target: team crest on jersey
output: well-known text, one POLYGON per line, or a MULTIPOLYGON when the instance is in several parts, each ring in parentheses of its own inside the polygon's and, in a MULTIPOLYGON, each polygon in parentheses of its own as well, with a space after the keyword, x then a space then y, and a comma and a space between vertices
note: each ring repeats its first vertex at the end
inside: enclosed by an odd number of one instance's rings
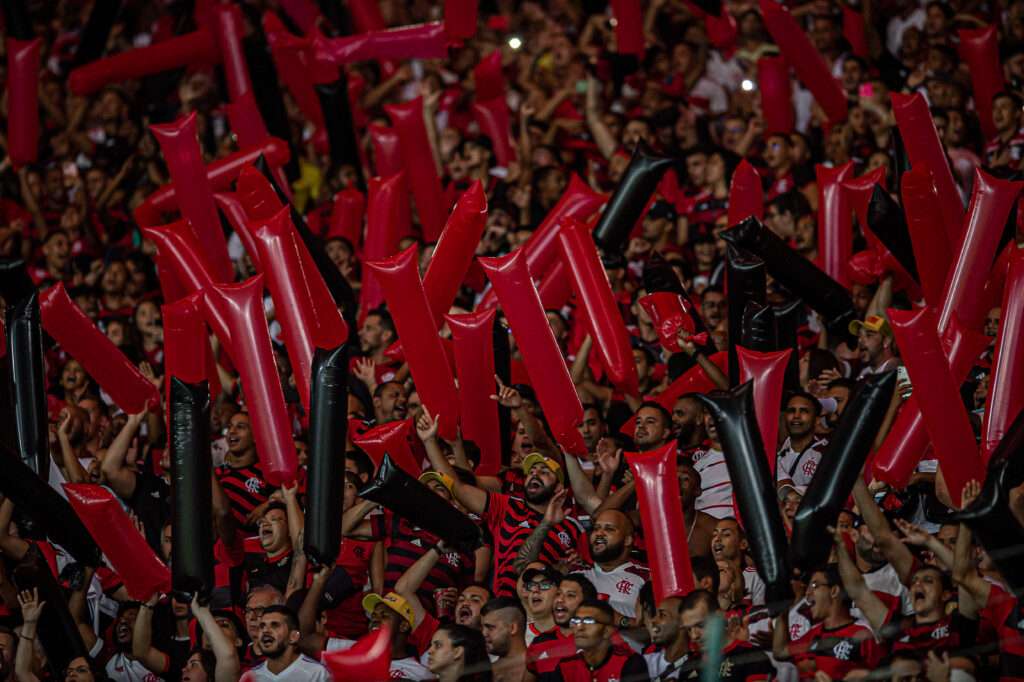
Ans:
POLYGON ((248 492, 252 494, 258 494, 261 488, 262 482, 259 478, 251 477, 246 480, 245 485, 248 492))
POLYGON ((949 636, 949 629, 948 625, 943 625, 934 629, 931 634, 932 639, 938 640, 949 636))
POLYGON ((721 662, 719 673, 719 678, 722 679, 729 677, 732 675, 734 664, 731 660, 726 659, 721 662))
POLYGON ((616 588, 620 594, 630 594, 633 586, 628 580, 623 579, 616 584, 616 588))
POLYGON ((807 476, 812 476, 815 472, 817 467, 817 463, 813 460, 809 460, 804 462, 801 468, 803 473, 807 476))
POLYGON ((571 544, 571 540, 568 534, 564 531, 559 531, 558 535, 558 539, 560 543, 563 547, 569 547, 571 544))
POLYGON ((833 648, 833 653, 834 657, 840 660, 849 661, 853 650, 853 647, 851 643, 845 640, 844 640, 837 643, 833 648))

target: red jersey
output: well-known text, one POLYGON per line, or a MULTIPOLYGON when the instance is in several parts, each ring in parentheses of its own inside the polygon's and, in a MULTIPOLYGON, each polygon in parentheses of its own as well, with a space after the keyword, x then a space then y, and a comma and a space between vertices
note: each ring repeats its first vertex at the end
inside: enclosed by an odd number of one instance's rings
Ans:
POLYGON ((836 629, 826 629, 823 623, 816 624, 804 635, 789 645, 788 650, 798 668, 801 679, 813 679, 816 671, 824 671, 833 679, 843 679, 854 669, 866 667, 868 658, 868 643, 871 639, 871 631, 862 621, 852 621, 836 629))
POLYGON ((603 661, 595 667, 591 667, 584 658, 583 653, 579 653, 563 660, 557 666, 558 678, 567 682, 616 682, 620 680, 639 680, 648 678, 648 670, 646 662, 642 656, 634 652, 629 647, 611 646, 603 661))
POLYGON ((1020 602, 1000 586, 993 584, 990 589, 989 597, 981 612, 982 618, 994 625, 998 633, 999 653, 999 682, 1008 682, 1024 680, 1024 612, 1021 608, 1020 602))
MULTIPOLYGON (((355 639, 366 634, 368 625, 366 615, 362 605, 364 592, 361 588, 357 593, 343 600, 335 607, 328 610, 326 626, 329 631, 347 638, 355 639)), ((371 558, 376 545, 375 541, 361 541, 348 538, 342 538, 341 550, 336 563, 339 570, 344 570, 351 579, 353 584, 360 588, 367 583, 371 558)))
POLYGON ((525 664, 527 671, 537 677, 552 673, 558 666, 561 661, 575 655, 577 651, 573 635, 562 635, 560 629, 556 627, 535 637, 527 649, 525 657, 525 664))

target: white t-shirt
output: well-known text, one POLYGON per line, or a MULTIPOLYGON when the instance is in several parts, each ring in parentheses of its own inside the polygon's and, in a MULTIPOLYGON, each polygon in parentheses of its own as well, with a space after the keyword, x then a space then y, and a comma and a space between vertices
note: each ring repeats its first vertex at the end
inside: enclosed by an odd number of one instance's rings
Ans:
MULTIPOLYGON (((433 680, 437 677, 417 660, 411 657, 400 659, 392 660, 390 664, 390 675, 392 679, 433 680)), ((355 640, 340 638, 327 638, 324 647, 324 652, 342 651, 347 650, 355 644, 355 640)))
POLYGON ((108 662, 106 666, 107 676, 114 682, 162 682, 163 678, 146 669, 140 661, 128 659, 123 652, 117 652, 108 662))
POLYGON ((637 598, 642 587, 650 578, 650 571, 631 562, 627 562, 606 573, 597 563, 591 568, 582 572, 594 585, 599 595, 606 596, 609 604, 618 614, 632 618, 635 613, 637 598))
POLYGON ((650 679, 678 680, 680 672, 679 669, 689 658, 689 654, 683 656, 675 670, 663 678, 659 677, 672 665, 666 659, 663 651, 655 651, 643 655, 647 665, 648 672, 650 679))
POLYGON ((765 604, 766 585, 754 567, 750 566, 745 566, 743 572, 743 577, 746 596, 750 598, 752 606, 761 606, 765 604))
POLYGON ((694 468, 701 477, 701 494, 695 501, 696 510, 705 512, 718 519, 734 516, 732 486, 723 452, 712 448, 708 450, 697 450, 692 457, 694 468))
POLYGON ((827 446, 828 440, 816 437, 804 451, 800 452, 793 450, 788 436, 777 455, 776 462, 776 475, 777 481, 791 479, 794 485, 803 486, 809 485, 818 466, 823 452, 827 446))
POLYGON ((242 682, 329 682, 332 678, 327 668, 315 660, 304 655, 301 655, 279 674, 275 674, 268 669, 266 660, 245 673, 241 678, 242 682))
MULTIPOLYGON (((895 569, 892 565, 887 563, 882 568, 863 574, 865 582, 872 591, 887 595, 897 600, 901 607, 901 614, 910 615, 914 612, 908 588, 901 582, 895 569)), ((864 619, 863 615, 855 605, 851 609, 851 615, 856 619, 864 619)))

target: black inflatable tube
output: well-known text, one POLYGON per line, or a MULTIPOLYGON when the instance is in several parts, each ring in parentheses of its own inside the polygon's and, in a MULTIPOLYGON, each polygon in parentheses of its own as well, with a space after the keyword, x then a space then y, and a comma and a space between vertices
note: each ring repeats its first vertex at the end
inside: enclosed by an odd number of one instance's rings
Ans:
POLYGON ((621 250, 625 245, 631 232, 644 213, 647 203, 654 192, 663 174, 673 163, 673 158, 656 156, 642 139, 637 143, 628 166, 619 184, 610 198, 593 231, 594 241, 601 247, 621 250))
POLYGON ((33 294, 7 310, 6 329, 7 352, 10 359, 12 411, 14 429, 15 451, 19 452, 24 462, 43 479, 48 479, 49 465, 49 437, 41 322, 38 294, 33 294))
POLYGON ((726 283, 728 302, 729 364, 728 374, 732 387, 739 383, 739 367, 735 347, 742 342, 744 312, 749 301, 764 307, 767 298, 766 285, 766 266, 764 260, 740 247, 730 244, 727 251, 726 262, 726 283))

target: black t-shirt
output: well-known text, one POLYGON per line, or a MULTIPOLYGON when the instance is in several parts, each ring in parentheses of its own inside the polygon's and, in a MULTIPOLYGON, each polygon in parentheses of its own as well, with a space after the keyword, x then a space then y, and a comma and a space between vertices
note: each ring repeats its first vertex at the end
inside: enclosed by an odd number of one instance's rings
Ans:
MULTIPOLYGON (((739 640, 734 640, 722 653, 718 679, 722 682, 760 682, 770 679, 774 674, 774 669, 766 654, 755 646, 739 640)), ((679 680, 696 680, 700 678, 704 662, 703 657, 695 657, 680 668, 679 680)))
POLYGON ((170 515, 170 502, 171 492, 170 485, 162 478, 150 472, 143 473, 133 473, 135 480, 135 486, 132 494, 126 501, 127 506, 132 510, 142 523, 147 543, 151 546, 158 556, 162 556, 160 531, 170 515))

